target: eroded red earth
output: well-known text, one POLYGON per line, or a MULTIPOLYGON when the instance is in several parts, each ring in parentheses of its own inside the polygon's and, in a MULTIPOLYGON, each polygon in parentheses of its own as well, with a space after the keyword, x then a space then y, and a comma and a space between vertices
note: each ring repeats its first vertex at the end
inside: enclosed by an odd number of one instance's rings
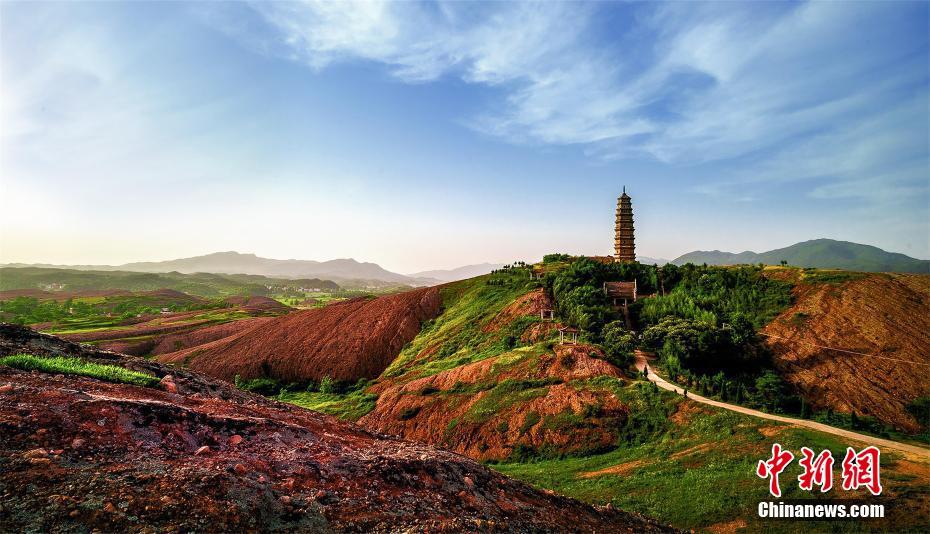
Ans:
POLYGON ((639 532, 665 529, 651 520, 612 509, 600 509, 515 482, 457 454, 368 432, 334 418, 236 390, 224 382, 141 359, 96 350, 10 325, 0 325, 0 353, 67 354, 147 372, 164 379, 161 387, 149 388, 110 383, 83 377, 44 374, 0 367, 0 531, 321 531, 568 531, 639 532))

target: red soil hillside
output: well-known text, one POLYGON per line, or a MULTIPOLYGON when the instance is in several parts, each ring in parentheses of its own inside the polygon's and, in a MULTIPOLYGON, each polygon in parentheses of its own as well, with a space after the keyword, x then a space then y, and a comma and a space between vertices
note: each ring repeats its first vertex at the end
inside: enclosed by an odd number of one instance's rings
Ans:
POLYGON ((126 340, 120 339, 99 343, 98 346, 104 349, 132 355, 159 355, 196 347, 219 340, 230 337, 264 324, 274 318, 270 317, 253 317, 220 324, 205 326, 201 324, 194 324, 192 328, 179 327, 175 332, 158 334, 144 339, 132 339, 126 340))
POLYGON ((287 313, 293 309, 272 298, 261 296, 252 296, 250 297, 230 297, 226 299, 228 303, 241 308, 251 313, 255 314, 263 312, 268 312, 280 314, 287 313))
POLYGON ((237 375, 244 379, 269 377, 288 382, 319 380, 326 376, 345 381, 376 377, 391 363, 403 346, 416 336, 423 322, 433 318, 439 313, 440 302, 438 288, 426 288, 372 299, 361 298, 330 305, 323 308, 295 312, 238 335, 193 349, 159 356, 159 361, 186 364, 195 370, 230 381, 237 375))
POLYGON ((63 354, 146 372, 163 379, 159 387, 139 387, 70 375, 52 375, 0 367, 0 532, 244 532, 248 531, 313 532, 483 531, 542 532, 562 531, 644 532, 669 530, 643 517, 607 508, 596 508, 516 482, 456 454, 367 432, 328 416, 239 391, 225 383, 149 361, 91 349, 9 325, 0 325, 0 356, 14 353, 63 354))
POLYGON ((930 396, 930 276, 922 275, 852 273, 851 279, 830 283, 798 282, 794 290, 796 303, 767 326, 762 333, 770 335, 768 342, 776 356, 775 363, 785 378, 796 386, 815 409, 826 409, 872 416, 884 422, 909 431, 918 430, 916 422, 905 409, 906 404, 918 397, 930 396), (875 355, 864 356, 822 348, 827 347, 875 355))
POLYGON ((364 427, 414 440, 442 446, 480 460, 498 460, 507 458, 518 444, 532 449, 574 453, 611 448, 616 440, 615 428, 626 416, 629 410, 610 391, 582 386, 585 380, 600 376, 619 378, 621 374, 613 365, 591 355, 602 356, 599 349, 586 345, 559 345, 552 353, 537 355, 530 350, 523 356, 506 355, 487 359, 408 382, 389 380, 378 383, 370 391, 380 394, 375 409, 358 421, 364 427), (578 419, 582 413, 585 420, 578 419))

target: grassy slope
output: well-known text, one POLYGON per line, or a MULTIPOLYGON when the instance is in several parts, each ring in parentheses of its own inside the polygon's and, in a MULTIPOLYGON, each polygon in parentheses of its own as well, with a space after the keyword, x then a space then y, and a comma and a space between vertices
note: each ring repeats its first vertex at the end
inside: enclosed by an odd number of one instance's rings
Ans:
MULTIPOLYGON (((914 474, 914 464, 893 453, 882 454, 882 478, 885 492, 879 499, 862 492, 844 492, 839 487, 839 466, 847 444, 825 434, 764 421, 722 410, 694 408, 692 404, 666 431, 643 444, 623 446, 609 453, 579 458, 494 465, 498 471, 538 486, 589 502, 600 504, 610 503, 622 509, 644 513, 682 528, 702 529, 723 523, 744 521, 751 530, 797 531, 798 522, 761 522, 756 516, 756 507, 760 501, 771 500, 767 490, 767 482, 757 477, 755 471, 757 461, 768 457, 772 443, 777 441, 798 456, 803 445, 815 450, 830 449, 835 459, 835 488, 825 495, 798 490, 797 477, 801 471, 796 459, 780 477, 784 499, 864 498, 870 503, 885 503, 889 518, 881 522, 805 522, 804 531, 841 531, 886 530, 891 524, 900 529, 929 526, 926 504, 930 497, 924 464, 922 474, 914 474), (613 467, 617 472, 590 476, 583 475, 613 467)), ((686 402, 668 393, 662 393, 675 404, 686 402)))
MULTIPOLYGON (((443 312, 438 318, 424 325, 419 335, 409 343, 375 383, 388 379, 404 382, 509 352, 511 361, 516 362, 526 354, 527 349, 508 349, 501 340, 511 332, 481 333, 481 324, 494 317, 499 311, 518 297, 535 287, 527 278, 515 274, 508 277, 498 275, 494 278, 510 280, 512 284, 497 286, 487 285, 488 275, 448 284, 441 289, 443 312), (419 356, 429 348, 440 347, 437 353, 426 357, 419 356)), ((355 392, 345 395, 300 392, 285 394, 282 400, 354 421, 374 409, 376 396, 355 392)), ((462 391, 460 395, 470 395, 475 393, 462 391)), ((525 328, 527 321, 521 321, 525 328)))

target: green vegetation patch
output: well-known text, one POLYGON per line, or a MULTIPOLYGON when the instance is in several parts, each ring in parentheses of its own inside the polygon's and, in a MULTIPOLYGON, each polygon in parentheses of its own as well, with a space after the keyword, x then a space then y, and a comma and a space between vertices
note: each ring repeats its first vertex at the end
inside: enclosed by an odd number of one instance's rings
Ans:
POLYGON ((345 420, 355 421, 374 410, 378 396, 372 393, 366 393, 363 388, 345 394, 301 391, 297 392, 282 391, 276 398, 280 401, 290 403, 312 410, 338 417, 345 420))
POLYGON ((450 369, 500 355, 519 348, 519 335, 538 318, 520 318, 499 330, 485 332, 482 327, 490 321, 505 307, 522 295, 537 287, 539 283, 529 280, 529 268, 514 268, 500 271, 493 274, 449 284, 440 290, 443 312, 439 317, 424 324, 418 336, 405 347, 384 373, 383 377, 408 376, 412 379, 437 374, 450 369))
POLYGON ((812 270, 805 270, 802 280, 803 283, 812 284, 824 284, 837 285, 857 280, 863 279, 869 276, 869 273, 846 271, 812 270))
MULTIPOLYGON (((683 415, 644 442, 625 444, 610 452, 582 457, 522 461, 491 465, 495 470, 537 486, 594 504, 611 503, 620 509, 642 513, 681 528, 698 530, 738 519, 747 520, 748 531, 792 531, 798 524, 789 522, 765 522, 756 517, 757 503, 770 499, 767 483, 755 475, 756 462, 770 455, 771 444, 776 441, 799 456, 802 445, 817 450, 830 449, 835 458, 842 459, 847 444, 832 436, 807 429, 788 427, 723 410, 704 408, 683 415)), ((906 530, 925 520, 912 511, 930 496, 930 489, 921 486, 919 481, 902 480, 891 490, 894 474, 890 469, 898 459, 892 454, 882 454, 882 476, 889 491, 875 502, 894 500, 886 509, 896 517, 885 523, 827 521, 806 523, 805 528, 814 531, 857 531, 877 529, 890 525, 906 530)), ((796 460, 780 476, 784 499, 806 499, 812 502, 828 499, 864 497, 861 493, 853 494, 835 488, 827 494, 800 491, 796 482, 801 470, 796 460)), ((683 402, 664 390, 659 395, 661 404, 683 402)), ((619 388, 628 396, 643 396, 634 387, 619 388)), ((591 387, 614 387, 605 382, 591 387)))
POLYGON ((546 379, 504 380, 496 385, 470 407, 465 417, 470 423, 481 423, 486 421, 515 404, 525 403, 539 397, 545 396, 548 392, 548 386, 562 382, 561 380, 553 378, 546 379))
POLYGON ((79 358, 69 357, 41 357, 25 354, 19 354, 0 358, 0 364, 27 371, 35 371, 85 376, 106 381, 151 387, 160 383, 157 377, 144 373, 130 370, 114 365, 107 365, 88 362, 79 358))

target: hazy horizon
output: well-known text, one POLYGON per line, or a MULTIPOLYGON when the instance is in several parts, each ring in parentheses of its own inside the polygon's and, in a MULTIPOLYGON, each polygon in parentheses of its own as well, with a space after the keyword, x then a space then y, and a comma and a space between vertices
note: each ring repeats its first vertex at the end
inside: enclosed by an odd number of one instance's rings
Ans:
POLYGON ((352 258, 403 273, 541 258, 544 253, 612 254, 615 199, 624 185, 633 199, 638 255, 669 259, 694 250, 764 251, 822 237, 870 245, 922 259, 930 259, 930 45, 927 3, 361 3, 3 3, 0 13, 0 263, 101 264, 170 260, 232 250, 268 258, 318 260, 352 258))

